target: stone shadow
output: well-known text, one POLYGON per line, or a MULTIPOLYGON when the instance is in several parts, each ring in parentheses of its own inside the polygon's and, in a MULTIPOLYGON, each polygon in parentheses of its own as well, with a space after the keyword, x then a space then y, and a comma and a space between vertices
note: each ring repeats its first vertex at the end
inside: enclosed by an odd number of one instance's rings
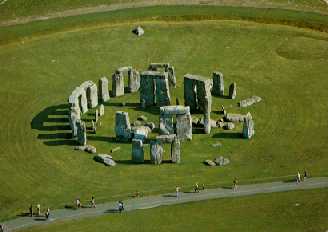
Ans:
POLYGON ((224 133, 220 132, 222 133, 217 133, 212 136, 212 138, 228 139, 240 139, 242 138, 242 134, 237 132, 235 133, 226 133, 222 132, 224 133))
POLYGON ((38 134, 37 138, 41 140, 46 140, 43 142, 45 145, 52 146, 68 145, 72 146, 77 145, 76 141, 72 140, 71 132, 71 128, 70 128, 68 115, 69 113, 69 108, 68 104, 60 104, 52 106, 45 108, 34 117, 31 122, 31 129, 37 130, 43 133, 38 134))

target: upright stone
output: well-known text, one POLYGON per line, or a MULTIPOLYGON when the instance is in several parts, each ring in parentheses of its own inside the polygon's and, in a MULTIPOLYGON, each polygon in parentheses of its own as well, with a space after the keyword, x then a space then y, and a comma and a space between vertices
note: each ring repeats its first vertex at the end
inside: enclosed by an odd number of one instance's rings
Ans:
POLYGON ((80 121, 80 116, 76 109, 77 108, 78 108, 78 112, 79 111, 79 107, 72 107, 74 109, 71 109, 69 117, 69 120, 70 126, 72 130, 72 136, 73 138, 77 136, 77 126, 76 124, 79 119, 80 121))
POLYGON ((119 96, 123 96, 124 94, 124 77, 122 73, 117 71, 112 75, 112 93, 114 97, 119 96))
POLYGON ((176 81, 175 70, 173 66, 169 66, 167 70, 168 74, 169 82, 175 89, 176 87, 176 81))
POLYGON ((213 72, 213 86, 212 91, 213 95, 218 96, 224 96, 224 78, 222 73, 218 72, 213 72))
POLYGON ((160 130, 160 134, 168 135, 169 134, 174 134, 174 128, 173 119, 172 115, 166 114, 161 114, 160 117, 160 126, 159 124, 160 130))
POLYGON ((237 89, 237 86, 235 82, 233 83, 229 86, 229 98, 231 99, 235 99, 236 97, 237 91, 236 87, 237 89))
POLYGON ((95 114, 95 122, 98 122, 99 117, 99 113, 98 109, 96 109, 95 114))
POLYGON ((211 94, 212 84, 212 80, 208 79, 204 80, 201 80, 197 81, 197 96, 198 106, 199 110, 205 114, 206 114, 210 115, 211 111, 212 98, 211 94))
POLYGON ((207 114, 205 114, 204 117, 204 133, 206 134, 210 134, 211 130, 211 120, 209 115, 207 114))
POLYGON ((181 159, 180 158, 180 146, 181 148, 180 140, 177 138, 175 138, 172 144, 171 149, 171 159, 173 163, 180 163, 181 159))
POLYGON ((128 88, 129 92, 134 93, 132 92, 137 92, 139 90, 140 86, 140 76, 139 72, 131 68, 128 72, 128 88))
POLYGON ((105 113, 104 106, 102 103, 99 107, 99 115, 100 117, 104 115, 105 113))
POLYGON ((80 107, 82 114, 86 113, 88 110, 88 103, 87 99, 86 92, 85 90, 81 88, 80 91, 80 95, 78 97, 78 104, 80 107))
POLYGON ((156 88, 153 81, 154 72, 150 71, 145 71, 140 74, 140 102, 143 108, 147 108, 146 107, 155 105, 155 88, 156 88))
POLYGON ((138 139, 133 139, 132 142, 132 161, 135 163, 144 163, 144 149, 142 140, 138 139))
POLYGON ((188 74, 184 76, 184 98, 185 106, 189 106, 190 107, 190 111, 193 112, 197 110, 197 96, 196 83, 193 77, 193 75, 188 74))
POLYGON ((105 77, 101 77, 103 78, 99 79, 99 98, 102 102, 106 102, 109 101, 110 98, 109 93, 109 82, 107 78, 105 77))
POLYGON ((152 141, 150 144, 150 155, 151 161, 153 164, 157 164, 157 165, 161 164, 163 156, 163 154, 164 150, 162 144, 158 141, 152 141))
POLYGON ((242 133, 244 138, 251 139, 254 134, 255 134, 254 125, 253 119, 250 117, 245 117, 244 120, 243 129, 243 133, 242 133))
POLYGON ((123 141, 127 141, 131 139, 132 137, 132 132, 128 114, 127 112, 118 111, 116 112, 115 123, 115 128, 116 138, 119 140, 123 141))
POLYGON ((168 80, 167 75, 163 76, 158 76, 160 77, 156 79, 156 105, 160 107, 162 106, 166 106, 170 105, 171 100, 170 97, 169 84, 168 80))
POLYGON ((192 140, 192 118, 189 112, 188 114, 178 115, 176 117, 176 128, 177 138, 182 141, 186 139, 188 140, 192 140))
POLYGON ((77 127, 77 141, 80 145, 85 146, 87 142, 86 129, 86 127, 85 122, 84 122, 80 120, 79 119, 76 123, 77 127))
POLYGON ((97 85, 92 82, 90 82, 90 84, 86 89, 86 93, 88 101, 88 107, 91 108, 97 107, 98 103, 98 92, 97 85))

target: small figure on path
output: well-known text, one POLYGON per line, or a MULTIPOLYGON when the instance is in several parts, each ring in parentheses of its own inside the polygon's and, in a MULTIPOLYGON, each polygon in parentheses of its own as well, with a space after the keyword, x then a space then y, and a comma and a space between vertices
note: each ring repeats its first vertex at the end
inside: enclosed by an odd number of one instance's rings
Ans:
POLYGON ((48 207, 45 213, 45 216, 47 220, 49 219, 50 215, 50 210, 48 207))
POLYGON ((124 205, 122 201, 119 201, 118 204, 118 209, 120 213, 124 210, 124 205))
POLYGON ((4 225, 2 224, 0 224, 0 232, 6 232, 6 229, 4 225))
POLYGON ((180 194, 180 187, 178 186, 176 186, 176 197, 179 198, 180 194))
POLYGON ((297 174, 296 180, 298 184, 299 183, 301 182, 301 175, 299 171, 297 174))
POLYGON ((199 186, 197 181, 194 186, 194 190, 195 194, 196 192, 199 193, 199 186))
POLYGON ((76 201, 76 208, 81 208, 82 206, 81 202, 79 198, 77 198, 76 201))
POLYGON ((134 196, 135 197, 139 197, 140 195, 140 193, 137 189, 134 196))
POLYGON ((29 208, 29 211, 30 217, 33 217, 33 208, 32 203, 29 208))
POLYGON ((303 179, 306 180, 308 176, 308 174, 306 170, 304 170, 304 174, 303 179))
POLYGON ((206 185, 202 184, 202 190, 205 190, 205 186, 206 185))
POLYGON ((236 177, 235 177, 233 181, 233 190, 234 192, 237 191, 238 187, 237 183, 238 185, 238 181, 236 177))
POLYGON ((96 208, 96 205, 94 196, 92 196, 91 199, 91 206, 92 208, 96 208))
POLYGON ((37 210, 37 216, 40 216, 41 214, 41 205, 39 204, 38 203, 36 208, 37 210))

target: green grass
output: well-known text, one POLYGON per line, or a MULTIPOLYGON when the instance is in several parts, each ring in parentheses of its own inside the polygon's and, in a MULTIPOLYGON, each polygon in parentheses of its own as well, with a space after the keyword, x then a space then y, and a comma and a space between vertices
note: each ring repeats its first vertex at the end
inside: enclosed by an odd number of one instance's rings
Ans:
MULTIPOLYGON (((243 182, 261 181, 292 174, 306 167, 312 175, 327 175, 327 118, 328 94, 326 90, 327 82, 328 34, 308 30, 276 25, 267 25, 238 21, 193 21, 189 22, 143 22, 146 32, 145 37, 137 38, 130 33, 133 23, 114 25, 55 34, 0 47, 0 74, 1 72, 0 101, 1 117, 0 154, 0 218, 9 218, 26 209, 30 203, 39 203, 55 208, 61 207, 77 198, 88 199, 92 193, 101 201, 125 197, 136 189, 147 194, 172 190, 176 184, 189 187, 196 181, 214 186, 229 183, 236 176, 243 182), (121 102, 138 103, 138 94, 131 94, 110 100, 106 107, 106 113, 96 136, 89 134, 89 142, 103 153, 118 145, 122 149, 113 155, 115 159, 122 161, 116 168, 109 168, 93 161, 93 155, 74 150, 67 138, 68 134, 65 104, 71 91, 84 80, 96 80, 104 75, 110 76, 116 68, 125 65, 132 65, 139 70, 144 70, 150 62, 168 61, 176 67, 178 87, 172 94, 183 100, 183 74, 191 73, 209 76, 214 69, 224 72, 226 87, 234 80, 238 86, 238 97, 234 101, 214 97, 213 108, 214 112, 223 103, 230 112, 241 112, 235 105, 240 100, 255 94, 262 97, 264 101, 242 112, 250 111, 255 118, 256 136, 250 141, 241 139, 220 130, 213 130, 211 135, 194 134, 192 142, 183 144, 181 165, 164 164, 160 166, 129 164, 132 145, 111 143, 114 133, 114 111, 119 110, 128 110, 132 122, 139 115, 143 114, 158 124, 158 115, 155 110, 141 111, 134 103, 124 108, 116 104, 121 102), (210 168, 203 165, 202 160, 223 154, 231 159, 231 165, 223 168, 210 168), (219 141, 224 145, 219 149, 211 146, 219 141)), ((219 119, 220 115, 213 113, 213 119, 219 119)), ((241 129, 239 124, 235 133, 241 129)))
POLYGON ((227 231, 241 232, 250 231, 255 232, 259 231, 274 232, 311 232, 326 231, 328 227, 328 221, 326 220, 328 216, 328 189, 322 190, 299 191, 247 197, 228 199, 212 200, 171 206, 167 206, 151 209, 128 212, 121 215, 117 214, 112 214, 100 217, 77 220, 69 222, 59 222, 46 226, 34 227, 30 229, 22 230, 22 232, 41 232, 45 231, 50 232, 56 231, 75 232, 88 232, 95 231, 99 232, 112 231, 164 231, 216 231, 229 232, 227 231))
MULTIPOLYGON (((28 16, 33 16, 46 15, 50 13, 84 7, 92 7, 101 5, 126 4, 130 3, 145 4, 151 3, 156 4, 160 3, 162 1, 152 0, 115 0, 58 0, 54 1, 48 0, 9 0, 0 6, 0 20, 5 20, 28 16)), ((303 10, 318 10, 326 12, 328 8, 326 4, 321 0, 228 0, 216 0, 212 1, 203 1, 203 3, 207 3, 225 5, 240 5, 247 6, 270 7, 287 8, 303 10)), ((174 1, 170 2, 174 4, 174 1)))

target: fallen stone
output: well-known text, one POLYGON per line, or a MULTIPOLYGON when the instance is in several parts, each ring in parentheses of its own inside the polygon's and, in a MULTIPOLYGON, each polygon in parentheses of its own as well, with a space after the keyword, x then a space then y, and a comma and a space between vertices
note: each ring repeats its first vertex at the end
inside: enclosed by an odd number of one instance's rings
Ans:
POLYGON ((146 122, 148 120, 146 116, 142 115, 138 117, 137 120, 146 122))
POLYGON ((230 99, 234 99, 236 98, 237 90, 237 86, 235 82, 233 83, 229 86, 229 97, 230 99))
POLYGON ((92 154, 96 154, 97 152, 96 151, 96 147, 95 147, 91 145, 86 145, 85 147, 85 151, 92 154))
POLYGON ((216 166, 216 163, 214 161, 210 160, 205 160, 204 163, 209 166, 216 166))
POLYGON ((223 144, 219 142, 211 145, 213 146, 211 147, 216 147, 214 148, 218 147, 221 147, 222 145, 223 144))
POLYGON ((145 122, 145 126, 149 127, 151 131, 155 129, 156 125, 155 127, 155 123, 151 122, 147 122, 146 124, 145 122))
POLYGON ((247 115, 237 114, 236 114, 229 113, 225 115, 225 117, 226 121, 231 122, 243 122, 246 117, 249 117, 248 113, 247 115))
POLYGON ((259 102, 263 99, 262 98, 257 96, 252 96, 252 97, 245 99, 239 102, 239 106, 242 107, 247 107, 259 102))
POLYGON ((116 147, 112 149, 111 148, 110 152, 113 153, 121 149, 120 147, 116 147))
POLYGON ((214 159, 214 163, 218 166, 224 166, 229 164, 230 162, 230 160, 229 159, 222 156, 221 156, 219 157, 218 157, 214 159))
POLYGON ((226 130, 233 130, 235 127, 234 123, 230 122, 229 122, 225 123, 226 124, 222 127, 226 130))
POLYGON ((116 162, 113 159, 111 155, 105 154, 99 154, 94 157, 95 161, 105 164, 107 166, 116 166, 116 162))

